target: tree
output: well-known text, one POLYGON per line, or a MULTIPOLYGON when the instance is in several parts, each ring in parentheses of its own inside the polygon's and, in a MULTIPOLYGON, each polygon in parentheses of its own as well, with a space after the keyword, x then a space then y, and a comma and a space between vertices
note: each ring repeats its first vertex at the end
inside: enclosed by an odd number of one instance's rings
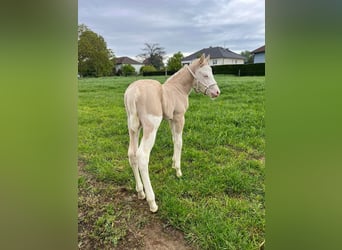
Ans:
POLYGON ((95 76, 97 77, 102 76, 106 76, 112 74, 113 64, 111 60, 114 54, 110 49, 108 49, 105 41, 103 37, 95 33, 88 28, 84 25, 79 25, 78 33, 79 37, 78 42, 78 72, 83 76, 95 76))
POLYGON ((245 61, 245 63, 253 63, 253 56, 250 51, 246 50, 244 52, 243 50, 240 54, 246 58, 245 61))
POLYGON ((113 52, 111 50, 111 52, 113 56, 111 59, 113 65, 112 70, 112 75, 115 75, 117 73, 116 70, 116 59, 113 52))
POLYGON ((182 66, 181 61, 184 57, 182 53, 180 52, 174 53, 172 57, 168 59, 167 64, 167 70, 172 71, 178 71, 182 66))
POLYGON ((144 59, 144 64, 147 65, 151 65, 155 67, 155 68, 159 70, 160 69, 164 66, 163 59, 163 57, 166 53, 164 49, 165 48, 160 47, 158 43, 151 44, 147 43, 145 43, 145 48, 141 49, 145 52, 137 56, 144 59))
POLYGON ((79 26, 78 24, 78 41, 80 38, 80 36, 83 32, 91 30, 84 24, 80 24, 79 26))

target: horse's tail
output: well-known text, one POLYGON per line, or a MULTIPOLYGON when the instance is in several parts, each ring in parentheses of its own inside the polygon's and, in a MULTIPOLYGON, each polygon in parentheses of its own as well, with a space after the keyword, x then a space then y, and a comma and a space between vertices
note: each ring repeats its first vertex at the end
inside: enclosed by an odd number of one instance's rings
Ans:
POLYGON ((138 132, 138 130, 140 126, 140 121, 138 115, 136 104, 136 100, 135 93, 136 92, 132 91, 133 89, 128 88, 125 93, 124 98, 125 106, 127 115, 128 127, 130 129, 134 131, 134 132, 138 132))

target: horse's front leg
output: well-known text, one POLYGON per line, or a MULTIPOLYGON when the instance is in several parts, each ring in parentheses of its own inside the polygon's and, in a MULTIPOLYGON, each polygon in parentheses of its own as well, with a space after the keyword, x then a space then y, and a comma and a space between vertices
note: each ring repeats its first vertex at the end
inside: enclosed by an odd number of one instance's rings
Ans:
POLYGON ((181 167, 181 161, 182 141, 182 133, 184 125, 184 115, 178 115, 180 116, 175 116, 173 120, 170 121, 170 124, 174 146, 174 152, 172 160, 173 160, 172 169, 173 167, 176 171, 177 178, 182 176, 181 167))

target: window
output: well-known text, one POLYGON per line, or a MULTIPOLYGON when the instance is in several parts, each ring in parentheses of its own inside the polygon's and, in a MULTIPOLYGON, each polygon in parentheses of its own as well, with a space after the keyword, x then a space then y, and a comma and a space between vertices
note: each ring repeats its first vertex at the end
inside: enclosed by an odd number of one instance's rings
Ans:
POLYGON ((212 61, 213 65, 216 65, 217 63, 217 59, 213 59, 212 61))

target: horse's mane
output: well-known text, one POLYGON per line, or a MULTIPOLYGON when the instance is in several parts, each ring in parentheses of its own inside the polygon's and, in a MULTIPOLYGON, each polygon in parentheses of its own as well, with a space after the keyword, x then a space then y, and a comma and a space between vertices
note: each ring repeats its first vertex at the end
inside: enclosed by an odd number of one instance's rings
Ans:
MULTIPOLYGON (((180 77, 181 77, 182 73, 183 75, 185 71, 186 73, 186 65, 185 65, 174 74, 167 79, 164 84, 171 81, 175 80, 180 77)), ((197 59, 193 61, 190 65, 196 64, 199 60, 200 59, 197 59)))

